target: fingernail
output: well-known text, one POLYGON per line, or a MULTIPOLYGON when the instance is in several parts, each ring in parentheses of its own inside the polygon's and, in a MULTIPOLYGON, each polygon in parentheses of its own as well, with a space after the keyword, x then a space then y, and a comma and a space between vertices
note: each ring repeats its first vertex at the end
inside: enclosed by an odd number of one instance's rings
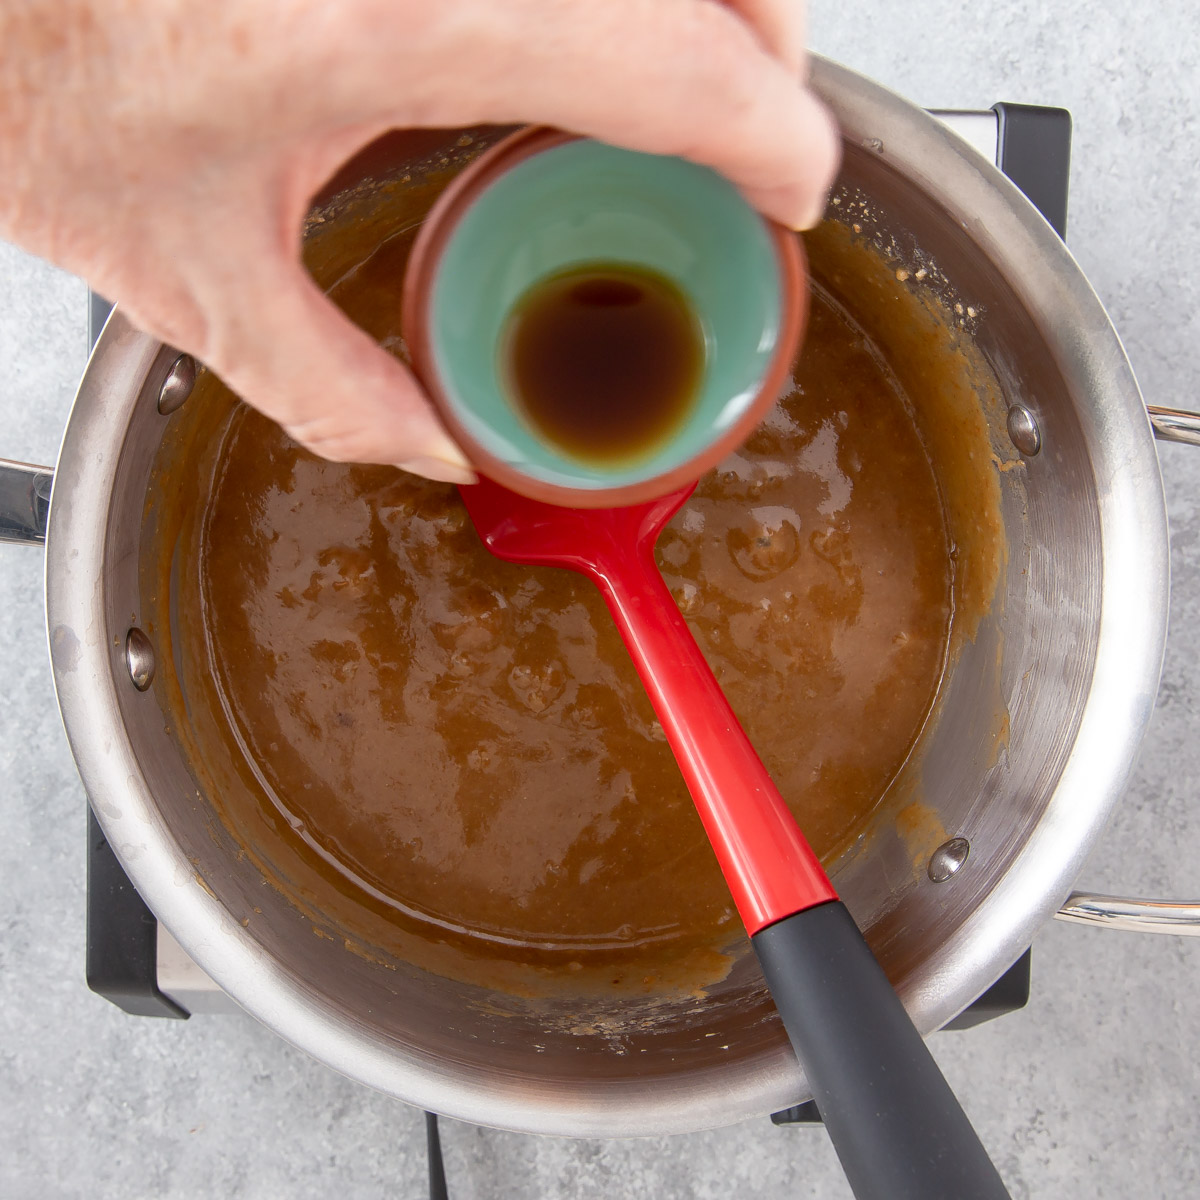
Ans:
POLYGON ((437 481, 459 484, 473 484, 478 481, 475 473, 464 461, 451 461, 445 458, 429 455, 421 455, 397 464, 400 469, 437 481))
POLYGON ((807 209, 803 211, 802 217, 793 227, 796 231, 801 232, 811 229, 818 225, 824 218, 827 205, 827 196, 823 192, 812 199, 807 209))

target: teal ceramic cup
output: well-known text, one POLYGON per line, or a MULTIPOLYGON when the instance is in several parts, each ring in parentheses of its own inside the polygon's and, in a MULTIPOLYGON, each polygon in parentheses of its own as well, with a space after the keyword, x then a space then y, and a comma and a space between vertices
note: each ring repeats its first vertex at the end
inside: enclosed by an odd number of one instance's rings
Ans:
POLYGON ((795 353, 807 311, 804 260, 797 235, 763 218, 717 173, 682 159, 639 153, 544 128, 529 128, 501 141, 468 167, 440 197, 417 238, 405 279, 403 326, 413 365, 450 433, 481 472, 524 496, 577 507, 615 506, 652 498, 694 480, 745 439, 777 399, 795 353), (681 293, 701 327, 704 351, 694 397, 671 431, 643 453, 609 463, 576 456, 541 434, 515 400, 503 359, 504 340, 514 310, 538 283, 579 267, 600 263, 662 276, 681 293))

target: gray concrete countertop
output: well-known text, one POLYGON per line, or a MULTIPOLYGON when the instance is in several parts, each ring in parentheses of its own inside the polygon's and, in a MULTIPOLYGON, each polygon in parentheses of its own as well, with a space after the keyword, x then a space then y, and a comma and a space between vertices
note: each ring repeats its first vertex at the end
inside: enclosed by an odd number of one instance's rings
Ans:
MULTIPOLYGON (((0 1193, 9 1197, 378 1197, 426 1194, 421 1114, 331 1073, 246 1017, 199 1017, 181 1024, 126 1017, 84 986, 84 799, 55 709, 42 622, 40 553, 0 549, 0 776, 5 794, 5 835, 0 841, 0 1193)), ((983 0, 961 3, 812 0, 811 23, 815 48, 930 107, 987 107, 999 99, 1066 106, 1076 118, 1069 243, 1120 330, 1148 400, 1200 408, 1200 229, 1195 200, 1200 191, 1200 5, 1133 5, 1115 0, 983 0)), ((931 1044, 1016 1196, 1191 1197, 1200 1194, 1200 1113, 1196 1062, 1200 1049, 1200 943, 1051 924, 1035 940, 1033 997, 1027 1010, 968 1032, 936 1035, 931 1044)), ((537 1139, 444 1122, 443 1135, 452 1194, 461 1198, 719 1197, 842 1197, 850 1195, 821 1129, 775 1129, 765 1118, 733 1128, 671 1139, 625 1142, 537 1139)), ((1199 890, 1200 812, 1191 808, 1200 770, 1200 451, 1161 447, 1173 535, 1172 624, 1162 689, 1136 778, 1083 878, 1090 888, 1185 898, 1199 890)), ((85 289, 81 282, 0 245, 0 455, 51 463, 85 356, 85 289)))

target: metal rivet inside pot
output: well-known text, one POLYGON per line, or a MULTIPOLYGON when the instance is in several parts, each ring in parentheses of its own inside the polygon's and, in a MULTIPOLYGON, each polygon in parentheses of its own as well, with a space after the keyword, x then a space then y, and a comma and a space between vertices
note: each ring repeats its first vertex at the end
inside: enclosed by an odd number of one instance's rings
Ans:
POLYGON ((957 872, 970 855, 970 844, 964 837, 956 837, 947 841, 937 848, 931 856, 928 868, 928 874, 931 880, 938 883, 946 881, 957 872))
POLYGON ((154 650, 147 635, 137 627, 132 627, 128 632, 125 645, 126 662, 132 682, 139 691, 147 691, 153 680, 156 663, 154 650))
POLYGON ((197 364, 192 356, 183 353, 173 363, 160 392, 157 407, 161 415, 169 415, 181 407, 191 394, 198 372, 197 364))
POLYGON ((1007 429, 1013 445, 1024 455, 1032 457, 1038 454, 1041 448, 1041 436, 1038 424, 1032 413, 1024 405, 1016 405, 1009 409, 1007 416, 1007 429))

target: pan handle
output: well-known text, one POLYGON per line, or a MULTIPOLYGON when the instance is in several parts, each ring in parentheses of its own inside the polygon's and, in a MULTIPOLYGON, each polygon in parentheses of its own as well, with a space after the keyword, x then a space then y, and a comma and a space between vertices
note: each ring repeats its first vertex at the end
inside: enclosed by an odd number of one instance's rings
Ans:
POLYGON ((1193 412, 1154 405, 1146 405, 1155 437, 1160 440, 1200 446, 1200 413, 1193 412))
POLYGON ((47 520, 54 473, 51 468, 0 459, 0 542, 16 544, 43 545, 46 539, 47 520))
POLYGON ((1055 914, 1058 919, 1071 922, 1097 925, 1131 932, 1154 933, 1169 933, 1194 936, 1200 936, 1200 903, 1128 898, 1081 892, 1073 892, 1063 907, 1055 914))
MULTIPOLYGON (((1130 898, 1076 891, 1072 893, 1063 907, 1055 914, 1058 919, 1133 932, 1174 934, 1200 936, 1200 902, 1180 902, 1167 900, 1130 898)), ((1200 413, 1147 404, 1147 410, 1155 436, 1159 440, 1200 446, 1200 413)))

